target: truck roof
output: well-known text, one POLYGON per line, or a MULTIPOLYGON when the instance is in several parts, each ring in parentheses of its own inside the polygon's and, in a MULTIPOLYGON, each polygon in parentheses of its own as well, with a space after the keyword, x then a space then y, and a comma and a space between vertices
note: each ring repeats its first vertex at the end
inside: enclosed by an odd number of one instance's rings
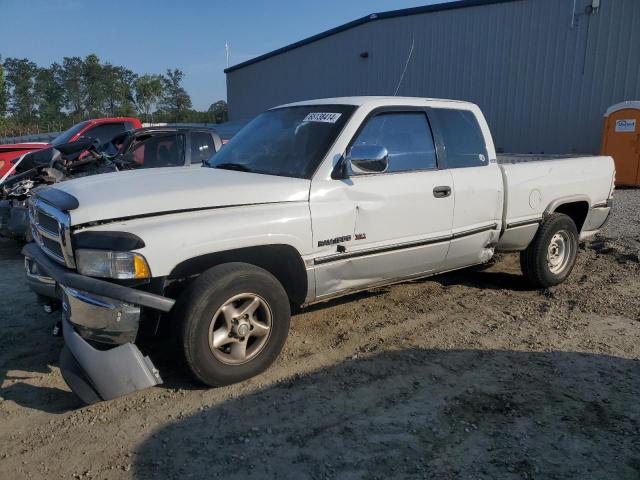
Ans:
POLYGON ((86 121, 95 124, 107 123, 122 122, 130 122, 134 124, 140 123, 139 119, 132 117, 104 117, 100 118, 93 118, 86 121))
POLYGON ((281 105, 275 108, 310 105, 339 104, 361 106, 370 104, 382 106, 388 105, 411 106, 421 105, 428 106, 443 106, 443 104, 450 104, 458 106, 464 105, 475 106, 473 103, 457 100, 428 98, 416 97, 384 96, 354 96, 350 97, 340 97, 316 99, 308 100, 281 105))

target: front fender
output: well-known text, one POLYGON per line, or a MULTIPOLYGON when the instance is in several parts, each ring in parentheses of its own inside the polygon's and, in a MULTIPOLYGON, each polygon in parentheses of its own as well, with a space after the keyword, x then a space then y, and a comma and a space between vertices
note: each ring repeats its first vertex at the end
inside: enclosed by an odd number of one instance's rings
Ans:
POLYGON ((307 202, 285 202, 281 203, 222 208, 202 211, 186 212, 127 220, 88 228, 80 231, 117 231, 131 233, 141 238, 146 246, 137 250, 147 258, 153 277, 168 276, 176 266, 190 259, 208 254, 247 247, 279 244, 292 246, 303 256, 310 253, 312 244, 310 211, 307 202))

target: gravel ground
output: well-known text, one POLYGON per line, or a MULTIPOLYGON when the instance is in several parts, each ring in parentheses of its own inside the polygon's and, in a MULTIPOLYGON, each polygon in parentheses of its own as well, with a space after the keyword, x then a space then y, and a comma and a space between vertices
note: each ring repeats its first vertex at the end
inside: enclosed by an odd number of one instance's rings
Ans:
POLYGON ((364 293, 302 311, 292 319, 291 335, 279 360, 265 374, 238 385, 206 390, 190 380, 183 367, 175 362, 169 341, 153 341, 145 346, 165 377, 166 384, 113 401, 82 408, 64 384, 56 364, 62 340, 48 336, 54 317, 43 314, 24 285, 19 247, 10 243, 0 243, 0 289, 5 300, 0 306, 0 479, 8 478, 301 478, 558 479, 575 478, 640 479, 640 226, 639 222, 640 190, 618 191, 614 216, 603 234, 582 246, 576 267, 567 283, 549 290, 530 290, 520 276, 517 255, 504 255, 486 271, 463 271, 364 293))
POLYGON ((640 189, 620 189, 615 192, 614 197, 614 208, 610 219, 603 230, 603 234, 609 237, 615 238, 624 237, 640 242, 640 189))

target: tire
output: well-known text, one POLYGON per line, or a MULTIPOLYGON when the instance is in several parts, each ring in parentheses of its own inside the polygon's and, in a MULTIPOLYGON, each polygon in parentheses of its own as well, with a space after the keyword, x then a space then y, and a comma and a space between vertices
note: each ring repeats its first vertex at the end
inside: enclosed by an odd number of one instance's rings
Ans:
POLYGON ((545 288, 557 285, 565 281, 570 274, 575 264, 578 249, 579 235, 574 221, 566 215, 554 213, 548 216, 540 227, 531 243, 520 255, 521 270, 529 283, 536 287, 545 288))
POLYGON ((261 373, 273 363, 281 351, 288 335, 291 314, 288 296, 279 281, 266 270, 244 263, 228 263, 210 268, 185 289, 178 300, 174 317, 179 323, 179 337, 185 360, 192 373, 200 382, 213 387, 236 383, 261 373))

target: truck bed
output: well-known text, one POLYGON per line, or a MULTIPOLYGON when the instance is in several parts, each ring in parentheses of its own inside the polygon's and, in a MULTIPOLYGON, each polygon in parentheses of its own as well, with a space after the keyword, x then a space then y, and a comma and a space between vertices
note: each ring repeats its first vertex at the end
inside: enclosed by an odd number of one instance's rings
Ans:
POLYGON ((502 170, 505 182, 505 204, 503 220, 507 225, 540 218, 553 202, 562 199, 573 199, 573 201, 587 201, 590 207, 607 202, 613 183, 615 169, 612 157, 602 156, 572 156, 520 155, 503 155, 498 159, 499 167, 502 170))

